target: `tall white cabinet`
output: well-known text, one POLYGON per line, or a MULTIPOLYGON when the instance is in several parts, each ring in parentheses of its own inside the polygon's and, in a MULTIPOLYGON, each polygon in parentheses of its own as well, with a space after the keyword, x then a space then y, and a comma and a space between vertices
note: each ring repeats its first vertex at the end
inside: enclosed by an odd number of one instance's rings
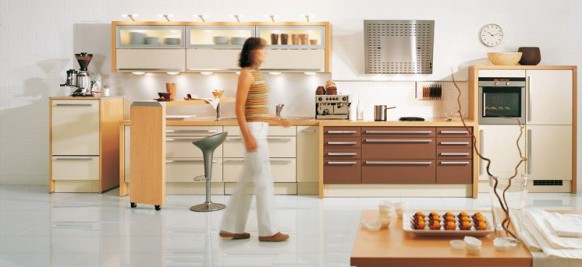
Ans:
MULTIPOLYGON (((575 120, 576 106, 576 74, 577 70, 575 66, 517 66, 504 69, 500 66, 476 66, 478 75, 482 73, 490 73, 492 69, 496 69, 495 73, 503 75, 503 71, 514 73, 520 69, 526 79, 525 101, 526 105, 525 126, 520 144, 527 159, 526 163, 520 168, 520 172, 527 173, 530 180, 529 185, 530 192, 576 192, 576 135, 577 129, 575 120)), ((518 158, 515 142, 520 131, 518 125, 479 125, 480 142, 484 155, 492 160, 492 173, 513 171, 518 158)), ((484 160, 480 162, 479 179, 480 185, 486 185, 488 177, 483 169, 484 160)), ((480 191, 487 191, 487 186, 480 186, 480 191)))

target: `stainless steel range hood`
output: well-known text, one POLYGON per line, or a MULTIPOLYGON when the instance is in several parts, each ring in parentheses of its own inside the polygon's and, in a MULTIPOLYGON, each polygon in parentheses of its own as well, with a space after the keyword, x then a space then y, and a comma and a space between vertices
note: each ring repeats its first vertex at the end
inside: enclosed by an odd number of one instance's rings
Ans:
POLYGON ((365 74, 432 74, 433 68, 433 51, 434 29, 434 20, 364 20, 365 44, 366 63, 365 74))

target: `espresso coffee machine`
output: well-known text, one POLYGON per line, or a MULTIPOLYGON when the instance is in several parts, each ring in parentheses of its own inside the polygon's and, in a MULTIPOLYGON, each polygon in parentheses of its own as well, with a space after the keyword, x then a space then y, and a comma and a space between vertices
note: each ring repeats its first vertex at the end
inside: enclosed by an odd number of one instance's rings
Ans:
POLYGON ((315 98, 316 119, 324 119, 349 120, 350 108, 350 104, 349 95, 316 95, 315 98))

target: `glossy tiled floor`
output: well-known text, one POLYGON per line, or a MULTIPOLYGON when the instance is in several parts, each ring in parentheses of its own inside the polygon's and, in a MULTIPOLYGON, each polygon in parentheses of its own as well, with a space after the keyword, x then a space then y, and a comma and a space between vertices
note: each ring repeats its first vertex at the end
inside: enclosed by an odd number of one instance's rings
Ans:
MULTIPOLYGON (((135 209, 130 209, 128 197, 119 198, 116 190, 101 194, 76 194, 70 193, 48 194, 45 186, 16 186, 0 185, 0 266, 197 266, 349 266, 349 258, 361 211, 365 209, 375 209, 380 200, 406 201, 411 209, 486 209, 490 203, 488 195, 482 194, 478 199, 454 198, 333 198, 319 199, 314 196, 276 196, 277 208, 282 230, 291 234, 290 241, 282 243, 258 243, 255 212, 251 210, 248 228, 252 235, 250 240, 225 241, 218 238, 219 224, 223 212, 197 213, 188 211, 190 206, 203 202, 203 196, 169 196, 161 211, 155 211, 151 205, 140 205, 135 209)), ((528 205, 544 208, 582 210, 582 196, 567 194, 529 194, 528 205)), ((228 197, 216 195, 214 202, 226 203, 228 197)))

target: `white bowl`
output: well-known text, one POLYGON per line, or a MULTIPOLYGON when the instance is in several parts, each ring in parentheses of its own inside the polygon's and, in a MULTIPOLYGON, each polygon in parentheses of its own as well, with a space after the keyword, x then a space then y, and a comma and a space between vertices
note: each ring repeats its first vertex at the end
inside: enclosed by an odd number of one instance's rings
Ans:
POLYGON ((245 37, 232 37, 231 40, 231 44, 236 45, 243 45, 247 38, 245 37))
POLYGON ((362 227, 370 231, 378 231, 380 230, 382 226, 382 222, 377 221, 379 220, 367 219, 362 219, 361 222, 362 227))
POLYGON ((465 249, 465 241, 463 240, 451 240, 450 242, 451 248, 457 250, 461 250, 465 249))
POLYGON ((227 45, 229 42, 229 38, 226 36, 214 36, 213 39, 213 43, 219 45, 227 45))
POLYGON ((145 44, 152 45, 158 45, 160 44, 159 37, 145 37, 145 44))
POLYGON ((180 43, 180 38, 175 38, 169 37, 164 39, 164 44, 169 45, 179 45, 180 43))
POLYGON ((130 32, 130 44, 144 44, 145 40, 145 34, 141 32, 130 32))

